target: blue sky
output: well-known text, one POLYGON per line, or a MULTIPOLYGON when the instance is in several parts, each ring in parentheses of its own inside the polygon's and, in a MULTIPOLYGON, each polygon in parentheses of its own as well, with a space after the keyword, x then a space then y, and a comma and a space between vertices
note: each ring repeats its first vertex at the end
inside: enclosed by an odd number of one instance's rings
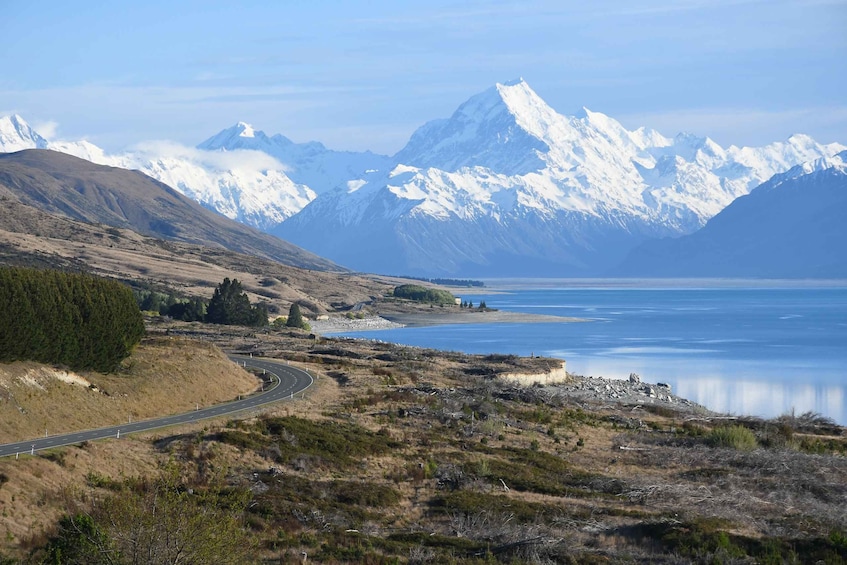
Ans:
POLYGON ((270 134, 281 133, 296 141, 318 140, 333 148, 393 153, 401 148, 415 128, 432 119, 449 116, 462 101, 496 83, 522 76, 558 112, 571 115, 583 106, 612 116, 631 129, 645 125, 670 136, 682 131, 709 136, 722 145, 757 145, 786 138, 793 133, 808 133, 821 142, 847 141, 847 0, 745 1, 709 0, 572 2, 568 1, 471 2, 327 1, 220 2, 211 0, 35 2, 0 0, 3 71, 0 75, 0 115, 16 113, 59 140, 84 138, 113 151, 147 140, 172 140, 191 146, 238 121, 246 121, 270 134))

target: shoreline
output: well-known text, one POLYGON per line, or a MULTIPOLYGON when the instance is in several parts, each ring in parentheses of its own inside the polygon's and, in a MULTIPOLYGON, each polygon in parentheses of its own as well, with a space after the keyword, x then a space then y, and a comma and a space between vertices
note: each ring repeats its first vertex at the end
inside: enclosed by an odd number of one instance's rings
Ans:
POLYGON ((326 320, 308 321, 314 333, 322 335, 364 331, 374 331, 388 329, 427 327, 443 325, 468 324, 512 323, 518 324, 535 323, 575 323, 591 321, 587 319, 495 310, 490 311, 421 313, 388 313, 361 318, 331 317, 326 320))

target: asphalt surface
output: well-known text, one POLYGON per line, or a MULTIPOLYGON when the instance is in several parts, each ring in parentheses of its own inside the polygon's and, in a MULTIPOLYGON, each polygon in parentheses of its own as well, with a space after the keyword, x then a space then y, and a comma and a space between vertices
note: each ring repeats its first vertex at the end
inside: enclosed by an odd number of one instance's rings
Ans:
POLYGON ((97 429, 43 437, 8 444, 0 445, 0 457, 34 454, 41 450, 107 438, 119 439, 127 434, 142 432, 164 427, 194 422, 209 418, 229 415, 279 401, 290 400, 313 384, 313 379, 306 371, 290 366, 284 361, 238 356, 230 356, 231 361, 249 367, 266 370, 265 391, 237 400, 202 408, 190 412, 97 429))

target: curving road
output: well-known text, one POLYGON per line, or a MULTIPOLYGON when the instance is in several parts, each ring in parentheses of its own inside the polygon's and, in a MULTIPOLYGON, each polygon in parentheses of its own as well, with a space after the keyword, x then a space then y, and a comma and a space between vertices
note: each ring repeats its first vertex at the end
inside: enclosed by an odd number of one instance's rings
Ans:
POLYGON ((238 364, 265 370, 272 383, 266 391, 245 398, 200 409, 191 412, 97 429, 50 436, 2 445, 0 445, 0 457, 21 454, 32 454, 40 450, 69 445, 106 438, 119 438, 125 434, 134 433, 198 421, 204 419, 232 414, 282 400, 293 399, 295 395, 305 390, 313 384, 313 379, 306 371, 290 366, 284 361, 237 356, 229 357, 238 364))

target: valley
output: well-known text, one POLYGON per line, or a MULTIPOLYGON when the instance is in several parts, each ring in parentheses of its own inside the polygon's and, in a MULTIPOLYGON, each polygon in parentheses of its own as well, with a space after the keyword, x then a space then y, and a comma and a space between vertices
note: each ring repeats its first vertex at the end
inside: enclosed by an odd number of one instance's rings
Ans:
POLYGON ((847 563, 847 78, 847 2, 549 2, 182 2, 4 2, 0 134, 0 564, 581 565, 836 565, 847 563))

